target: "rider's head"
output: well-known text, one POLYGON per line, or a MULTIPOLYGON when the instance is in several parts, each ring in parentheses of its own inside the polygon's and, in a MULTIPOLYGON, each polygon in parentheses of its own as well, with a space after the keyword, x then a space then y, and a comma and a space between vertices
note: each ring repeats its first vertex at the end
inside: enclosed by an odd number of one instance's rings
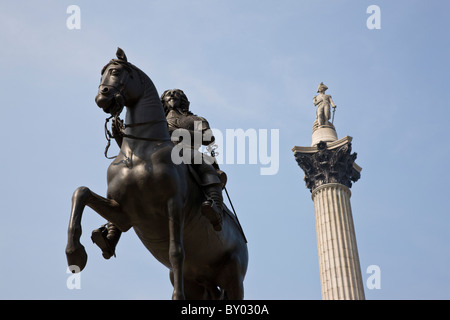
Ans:
POLYGON ((322 92, 323 93, 329 88, 324 84, 322 83, 324 82, 321 82, 318 87, 317 92, 320 93, 322 92))
POLYGON ((161 97, 161 101, 163 105, 166 112, 166 113, 173 109, 180 109, 181 111, 188 112, 190 103, 183 91, 179 89, 171 89, 164 91, 164 92, 161 97))

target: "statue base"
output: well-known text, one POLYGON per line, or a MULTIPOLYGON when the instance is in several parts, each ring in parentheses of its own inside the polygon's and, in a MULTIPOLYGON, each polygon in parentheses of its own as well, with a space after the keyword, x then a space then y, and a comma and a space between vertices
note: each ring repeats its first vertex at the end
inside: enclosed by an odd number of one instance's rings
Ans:
POLYGON ((318 126, 318 121, 316 120, 313 125, 312 141, 312 145, 310 146, 314 146, 317 145, 320 141, 329 142, 335 141, 339 139, 337 139, 337 134, 335 128, 332 123, 329 122, 325 125, 318 126))

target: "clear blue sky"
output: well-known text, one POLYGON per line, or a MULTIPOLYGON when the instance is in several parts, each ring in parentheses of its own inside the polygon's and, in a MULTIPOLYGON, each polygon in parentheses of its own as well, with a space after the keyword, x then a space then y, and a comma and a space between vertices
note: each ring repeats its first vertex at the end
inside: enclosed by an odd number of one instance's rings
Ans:
POLYGON ((352 136, 358 164, 363 168, 360 181, 353 185, 351 200, 364 284, 369 276, 367 266, 378 265, 381 271, 381 290, 365 290, 367 299, 450 299, 449 214, 449 175, 448 107, 450 40, 449 4, 444 1, 384 1, 380 0, 262 1, 80 1, 1 1, 0 6, 0 83, 2 122, 2 145, 0 195, 0 299, 170 299, 172 290, 167 269, 156 261, 145 249, 132 230, 123 235, 117 249, 117 258, 105 261, 90 240, 90 232, 105 221, 89 208, 85 210, 82 241, 90 258, 81 276, 81 290, 67 289, 65 248, 72 192, 84 184, 103 196, 106 190, 106 172, 109 162, 103 155, 105 144, 103 126, 106 115, 94 103, 102 66, 112 59, 118 46, 124 49, 130 61, 151 77, 160 93, 169 88, 180 88, 187 94, 194 112, 207 118, 212 127, 219 129, 279 129, 279 170, 276 175, 261 176, 259 164, 226 164, 222 166, 229 176, 228 189, 248 239, 250 259, 245 285, 245 298, 250 299, 321 299, 313 203, 303 181, 303 173, 295 161, 291 147, 310 145, 315 111, 312 99, 320 82, 324 82, 338 107, 335 122, 339 138, 352 136), (77 4, 81 10, 81 29, 72 31, 66 27, 67 6, 77 4), (381 10, 381 29, 369 30, 366 25, 368 5, 377 4, 381 10))

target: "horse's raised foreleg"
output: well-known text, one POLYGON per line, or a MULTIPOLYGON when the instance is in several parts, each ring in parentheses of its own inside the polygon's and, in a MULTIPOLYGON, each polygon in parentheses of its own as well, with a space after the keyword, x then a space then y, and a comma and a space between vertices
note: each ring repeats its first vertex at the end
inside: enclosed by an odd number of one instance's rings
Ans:
POLYGON ((168 202, 169 226, 170 241, 169 246, 169 259, 172 267, 174 291, 172 297, 173 300, 185 299, 183 279, 183 269, 185 254, 183 244, 183 234, 182 234, 184 222, 184 218, 181 199, 176 198, 171 198, 168 202))
POLYGON ((77 266, 80 271, 85 267, 87 260, 87 255, 83 246, 80 242, 80 238, 82 233, 81 222, 82 214, 85 207, 87 205, 107 220, 114 223, 121 231, 126 232, 131 226, 131 225, 126 215, 122 213, 120 206, 115 200, 105 198, 96 194, 86 187, 80 187, 74 191, 72 199, 72 207, 68 230, 68 241, 66 249, 66 254, 69 267, 70 266, 77 266))

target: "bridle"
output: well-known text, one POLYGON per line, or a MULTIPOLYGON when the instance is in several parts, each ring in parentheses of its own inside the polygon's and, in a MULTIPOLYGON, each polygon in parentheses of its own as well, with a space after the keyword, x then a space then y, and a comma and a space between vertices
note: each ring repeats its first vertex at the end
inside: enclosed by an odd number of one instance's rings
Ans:
POLYGON ((116 90, 114 97, 115 105, 111 108, 114 108, 109 112, 114 116, 118 116, 121 112, 123 110, 125 98, 125 87, 127 82, 129 78, 133 78, 131 71, 131 67, 129 63, 121 60, 113 59, 103 68, 102 72, 102 76, 106 71, 108 67, 112 64, 119 64, 125 67, 126 72, 122 72, 118 85, 114 82, 110 82, 110 76, 106 77, 100 82, 99 88, 102 86, 108 88, 112 88, 116 90))
POLYGON ((108 121, 114 118, 113 122, 116 127, 117 134, 119 137, 123 137, 138 140, 148 141, 152 142, 157 141, 169 141, 172 139, 151 138, 139 137, 125 133, 125 129, 144 125, 148 125, 157 123, 166 122, 166 119, 161 119, 144 122, 140 123, 124 124, 122 119, 119 118, 118 114, 114 115, 109 116, 111 117, 106 118, 104 127, 105 131, 105 138, 107 139, 107 143, 104 154, 107 159, 113 159, 118 156, 108 157, 107 153, 111 143, 111 139, 116 138, 107 127, 108 121))

